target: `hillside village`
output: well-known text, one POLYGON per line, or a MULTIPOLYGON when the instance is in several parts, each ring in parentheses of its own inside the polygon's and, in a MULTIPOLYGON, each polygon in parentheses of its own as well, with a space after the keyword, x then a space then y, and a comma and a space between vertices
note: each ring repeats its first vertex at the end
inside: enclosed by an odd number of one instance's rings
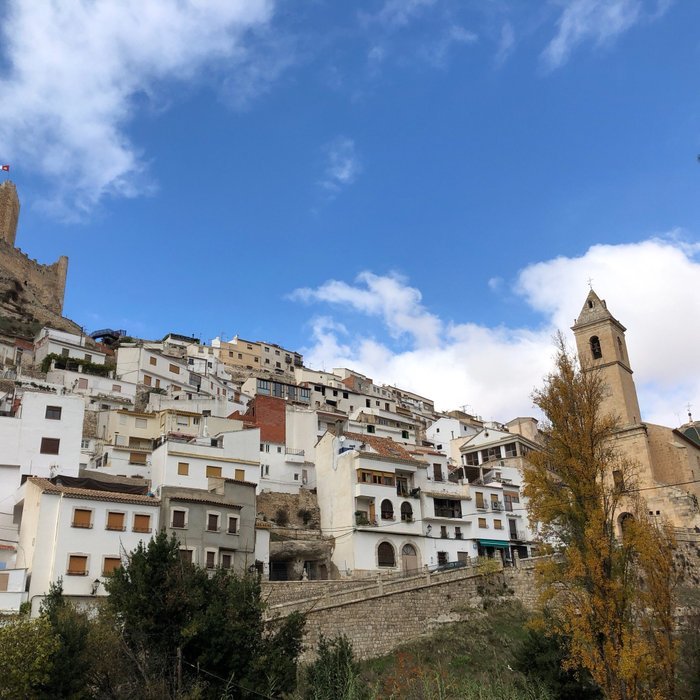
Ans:
MULTIPOLYGON (((51 584, 62 577, 64 595, 81 602, 106 595, 104 581, 137 545, 162 529, 178 537, 182 559, 202 567, 259 572, 263 580, 295 582, 385 580, 463 568, 482 556, 514 569, 537 554, 537 528, 528 521, 522 467, 529 452, 538 449, 538 421, 528 416, 503 416, 503 422, 489 422, 460 410, 437 412, 433 400, 403 387, 387 386, 346 367, 323 371, 305 366, 302 354, 270 341, 215 338, 210 345, 173 331, 160 340, 134 338, 124 329, 102 329, 89 333, 62 315, 68 260, 45 267, 14 247, 20 204, 12 182, 0 186, 0 612, 16 612, 26 603, 35 615, 51 584)), ((603 370, 610 389, 609 407, 622 418, 619 447, 639 461, 650 514, 669 520, 680 533, 695 533, 699 527, 700 423, 692 421, 675 428, 646 424, 640 414, 623 327, 591 289, 573 328, 579 355, 603 370)), ((630 514, 619 514, 620 529, 630 514)))

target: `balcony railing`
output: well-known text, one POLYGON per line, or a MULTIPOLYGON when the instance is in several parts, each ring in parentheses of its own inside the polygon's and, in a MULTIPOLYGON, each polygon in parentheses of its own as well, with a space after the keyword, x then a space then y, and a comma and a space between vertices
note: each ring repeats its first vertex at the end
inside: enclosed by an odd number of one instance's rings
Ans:
POLYGON ((305 451, 303 449, 299 449, 285 448, 285 454, 288 455, 299 456, 303 456, 305 455, 305 451))

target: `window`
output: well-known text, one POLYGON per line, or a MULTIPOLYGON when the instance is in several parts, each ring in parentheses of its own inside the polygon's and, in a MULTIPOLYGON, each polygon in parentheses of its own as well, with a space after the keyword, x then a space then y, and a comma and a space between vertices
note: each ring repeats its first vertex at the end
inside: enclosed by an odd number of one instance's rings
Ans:
POLYGON ((149 360, 150 365, 155 366, 157 365, 157 361, 156 357, 150 357, 149 360))
POLYGON ((173 508, 171 516, 171 527, 176 528, 186 528, 186 521, 187 511, 174 509, 173 508))
POLYGON ((213 532, 219 532, 219 519, 220 517, 218 513, 207 513, 207 530, 213 532))
POLYGON ((512 503, 519 503, 519 495, 516 493, 504 492, 503 496, 504 498, 505 510, 509 512, 513 512, 514 508, 512 503))
POLYGON ((517 457, 517 447, 516 443, 508 443, 504 446, 505 448, 505 457, 517 457))
POLYGON ((591 352, 593 359, 598 359, 602 358, 602 351, 600 341, 598 336, 592 336, 589 341, 591 352))
POLYGON ((402 439, 409 439, 409 431, 407 430, 402 430, 402 439))
POLYGON ((486 518, 478 518, 478 527, 481 528, 488 528, 486 518))
POLYGON ((88 571, 87 567, 88 565, 88 555, 69 555, 69 558, 67 571, 67 575, 87 575, 88 571))
POLYGON ((503 529, 503 525, 501 520, 499 519, 494 519, 494 528, 498 530, 502 530, 503 529))
POLYGON ((61 356, 64 357, 69 357, 69 350, 64 348, 64 349, 61 350, 61 356))
POLYGON ((144 429, 147 428, 147 420, 146 418, 142 418, 136 417, 135 420, 135 427, 140 429, 144 429))
POLYGON ((299 474, 298 473, 294 473, 294 480, 297 481, 298 481, 299 477, 299 474))
POLYGON ((148 533, 152 532, 151 531, 150 522, 150 515, 144 514, 134 514, 133 532, 148 533))
POLYGON ((448 553, 443 551, 439 551, 438 553, 437 551, 437 562, 440 567, 449 563, 449 560, 448 553))
POLYGON ((0 573, 0 592, 6 592, 8 589, 9 577, 9 573, 0 573))
POLYGON ((349 393, 344 391, 342 395, 343 399, 348 399, 349 397, 349 393))
POLYGON ((442 466, 438 463, 433 463, 433 477, 434 481, 443 482, 442 466))
POLYGON ((462 534, 461 527, 455 527, 455 538, 458 539, 462 539, 462 534))
POLYGON ((377 552, 378 566, 381 567, 395 567, 395 552, 393 546, 388 542, 383 542, 379 544, 377 552))
POLYGON ((394 514, 393 505, 391 501, 386 499, 381 502, 381 518, 387 520, 394 520, 394 514))
POLYGON ((623 474, 621 470, 613 470, 612 474, 615 488, 621 491, 625 489, 623 474))
POLYGON ((374 432, 375 434, 375 426, 373 425, 367 425, 367 433, 373 434, 374 432))
POLYGON ((155 386, 156 388, 160 388, 161 382, 161 380, 157 378, 156 378, 155 382, 155 386))
POLYGON ((47 406, 45 416, 46 419, 57 420, 61 420, 62 408, 59 406, 47 406))
POLYGON ((484 498, 484 494, 481 492, 475 492, 476 502, 476 507, 480 509, 485 509, 486 507, 485 499, 484 498))
POLYGON ((120 557, 104 557, 103 562, 102 575, 107 576, 111 575, 115 570, 121 567, 121 561, 120 557))
POLYGON ((189 473, 189 463, 183 462, 178 462, 178 464, 177 471, 178 475, 182 475, 187 476, 189 473))
MULTIPOLYGON (((240 481, 245 481, 245 470, 243 469, 235 469, 234 478, 235 480, 240 481)), ((269 473, 268 469, 265 474, 269 473)))
POLYGON ((206 550, 206 569, 213 569, 215 566, 216 552, 211 550, 206 550))
POLYGON ((404 522, 413 522, 413 515, 411 503, 405 502, 401 506, 401 520, 404 522))
POLYGON ((144 378, 143 381, 144 385, 149 386, 153 385, 152 384, 152 380, 151 376, 144 374, 144 378))
POLYGON ((177 415, 176 418, 176 424, 179 426, 189 426, 189 419, 187 416, 177 415))
POLYGON ((221 553, 221 568, 226 569, 230 569, 232 565, 232 554, 228 553, 221 553))
POLYGON ((92 510, 76 508, 73 513, 72 527, 88 529, 92 527, 92 510))
POLYGON ((78 383, 78 389, 87 389, 88 387, 88 379, 86 378, 79 378, 78 383))
POLYGON ((370 407, 371 406, 371 402, 370 399, 366 399, 366 407, 370 407))
POLYGON ((206 470, 206 476, 209 478, 221 478, 222 474, 222 467, 218 466, 207 465, 206 470))
POLYGON ((125 531, 125 514, 122 512, 113 512, 111 511, 107 513, 107 518, 106 529, 110 530, 125 531))
POLYGON ((131 452, 129 458, 129 464, 147 465, 147 454, 139 452, 131 452))
POLYGON ((448 538, 447 526, 441 526, 441 532, 440 534, 441 538, 448 538))
POLYGON ((469 466, 478 466, 479 464, 478 456, 478 452, 473 452, 465 454, 465 464, 469 466))
POLYGON ((189 549, 180 549, 179 551, 180 559, 182 563, 191 564, 193 563, 193 550, 189 549))
POLYGON ((91 363, 92 361, 92 355, 87 353, 86 352, 84 358, 87 363, 91 363))
POLYGON ((228 526, 227 530, 228 534, 237 534, 238 530, 238 518, 234 516, 228 516, 228 526))
POLYGON ((277 447, 277 452, 280 453, 282 452, 282 447, 280 446, 277 447))
POLYGON ((112 387, 112 391, 117 393, 121 392, 121 385, 117 384, 113 384, 112 387))
POLYGON ((54 438, 42 438, 41 442, 40 451, 41 454, 51 454, 55 455, 59 454, 60 439, 54 438))

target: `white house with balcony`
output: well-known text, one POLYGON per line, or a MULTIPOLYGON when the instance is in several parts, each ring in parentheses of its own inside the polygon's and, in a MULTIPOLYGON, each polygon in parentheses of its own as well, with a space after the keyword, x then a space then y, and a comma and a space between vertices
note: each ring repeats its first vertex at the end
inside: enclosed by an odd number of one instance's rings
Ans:
POLYGON ((485 427, 461 446, 462 463, 458 471, 460 476, 468 482, 474 497, 473 503, 478 533, 477 543, 479 554, 493 556, 496 550, 506 558, 512 558, 517 553, 522 559, 532 554, 532 541, 534 537, 527 518, 526 501, 522 493, 524 461, 529 451, 540 449, 537 444, 523 435, 503 429, 485 427))
POLYGON ((425 563, 425 538, 421 507, 420 491, 417 485, 417 473, 426 466, 414 458, 403 446, 388 439, 348 432, 337 435, 327 431, 316 448, 317 493, 323 533, 337 538, 332 560, 341 576, 369 574, 381 571, 418 571, 425 563))
POLYGON ((16 568, 27 570, 28 596, 33 615, 37 614, 41 601, 51 585, 61 577, 64 595, 78 601, 106 595, 104 584, 106 576, 121 565, 125 555, 137 547, 139 542, 149 540, 159 527, 160 501, 148 493, 148 487, 141 484, 105 484, 97 480, 62 478, 47 479, 32 477, 23 484, 18 502, 21 518, 16 568))

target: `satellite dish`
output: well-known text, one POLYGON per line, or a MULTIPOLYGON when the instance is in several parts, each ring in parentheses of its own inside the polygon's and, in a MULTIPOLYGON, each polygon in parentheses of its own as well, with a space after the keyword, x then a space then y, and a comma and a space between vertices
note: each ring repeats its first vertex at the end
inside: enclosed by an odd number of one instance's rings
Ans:
POLYGON ((345 441, 346 439, 347 438, 343 435, 340 435, 338 439, 341 443, 345 441))

